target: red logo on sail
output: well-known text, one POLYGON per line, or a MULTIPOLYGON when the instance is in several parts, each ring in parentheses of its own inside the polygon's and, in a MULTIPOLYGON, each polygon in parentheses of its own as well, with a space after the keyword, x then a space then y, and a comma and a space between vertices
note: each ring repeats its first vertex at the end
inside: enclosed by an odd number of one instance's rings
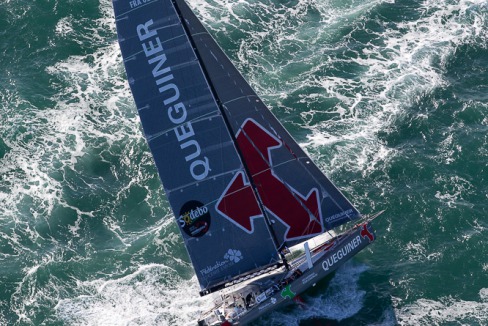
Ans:
POLYGON ((374 241, 374 236, 372 232, 368 229, 368 225, 366 224, 364 224, 361 229, 360 234, 362 237, 363 238, 368 238, 370 243, 374 241))
MULTIPOLYGON (((285 240, 298 239, 323 232, 321 209, 319 203, 319 194, 316 188, 311 189, 308 194, 302 195, 273 173, 271 152, 283 145, 282 141, 275 137, 255 121, 248 118, 241 127, 236 136, 241 153, 264 206, 268 212, 281 221, 288 228, 284 236, 285 240)), ((217 210, 233 223, 248 233, 252 233, 254 229, 253 224, 254 219, 262 216, 257 200, 251 186, 244 173, 240 172, 230 182, 216 206, 217 210)))

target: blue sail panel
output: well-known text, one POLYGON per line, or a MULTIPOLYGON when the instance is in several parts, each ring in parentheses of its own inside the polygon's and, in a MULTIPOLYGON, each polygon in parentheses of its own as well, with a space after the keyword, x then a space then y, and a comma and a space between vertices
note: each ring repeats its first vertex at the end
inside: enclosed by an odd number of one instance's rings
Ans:
POLYGON ((202 290, 207 289, 264 266, 276 264, 279 260, 275 242, 265 222, 261 208, 256 203, 256 199, 240 156, 201 65, 171 0, 113 0, 118 37, 130 87, 136 104, 145 135, 176 220, 179 227, 202 290))

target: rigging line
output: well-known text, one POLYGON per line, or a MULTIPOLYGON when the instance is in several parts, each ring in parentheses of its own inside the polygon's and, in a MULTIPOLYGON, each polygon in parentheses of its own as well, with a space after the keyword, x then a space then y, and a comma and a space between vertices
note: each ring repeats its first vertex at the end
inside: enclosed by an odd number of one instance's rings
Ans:
POLYGON ((232 131, 231 125, 225 113, 217 92, 211 81, 209 74, 203 62, 190 30, 186 19, 182 15, 180 5, 185 6, 189 6, 182 0, 172 0, 172 3, 178 15, 182 25, 187 35, 188 39, 191 44, 195 54, 199 60, 201 68, 221 114, 230 136, 234 143, 238 154, 244 167, 247 176, 258 199, 258 204, 263 214, 267 227, 268 231, 271 235, 277 251, 288 270, 288 263, 284 255, 280 252, 277 238, 263 204, 261 201, 256 188, 239 147, 235 135, 232 131))

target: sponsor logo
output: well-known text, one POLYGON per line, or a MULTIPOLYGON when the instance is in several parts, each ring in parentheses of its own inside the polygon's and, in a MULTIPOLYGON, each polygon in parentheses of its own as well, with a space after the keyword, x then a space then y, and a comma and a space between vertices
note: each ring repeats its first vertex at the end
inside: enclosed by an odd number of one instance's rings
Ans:
POLYGON ((179 217, 177 219, 179 225, 183 230, 186 234, 192 237, 200 237, 207 233, 208 229, 209 230, 211 218, 208 208, 202 203, 198 201, 193 200, 189 201, 182 206, 179 217))
POLYGON ((326 271, 328 271, 330 267, 331 267, 340 261, 356 248, 361 244, 361 237, 358 235, 352 240, 332 255, 325 259, 322 264, 322 268, 326 271))
POLYGON ((366 224, 364 224, 361 229, 360 234, 364 239, 367 237, 370 243, 374 241, 374 234, 368 229, 368 225, 366 224))
MULTIPOLYGON (((183 152, 185 162, 190 174, 194 180, 199 181, 205 179, 211 170, 208 157, 203 156, 200 144, 197 139, 195 130, 193 129, 192 122, 182 98, 179 85, 177 84, 171 67, 168 63, 168 59, 163 46, 164 40, 162 42, 158 35, 158 28, 154 26, 154 21, 151 19, 144 23, 137 25, 136 30, 142 49, 147 60, 148 67, 151 67, 154 84, 157 88, 160 95, 161 110, 167 113, 167 117, 172 124, 179 149, 183 152)), ((136 7, 147 1, 141 0, 133 0, 129 3, 132 7, 136 7)), ((136 79, 130 78, 129 83, 134 84, 136 79)), ((148 142, 152 139, 153 135, 147 135, 148 142)), ((140 111, 146 108, 139 108, 140 111)))
POLYGON ((305 284, 309 282, 319 275, 317 273, 313 273, 309 275, 302 279, 302 284, 305 284))
POLYGON ((287 298, 292 299, 295 297, 296 293, 291 290, 291 285, 287 285, 281 292, 281 296, 285 299, 287 298))
POLYGON ((210 276, 215 274, 222 269, 222 267, 228 264, 230 262, 228 261, 217 261, 214 265, 205 267, 204 269, 200 270, 201 275, 210 276))
POLYGON ((345 216, 349 215, 353 213, 353 210, 351 209, 344 211, 340 213, 335 214, 326 218, 325 221, 329 223, 330 223, 336 220, 341 219, 345 216))
MULTIPOLYGON (((260 303, 263 302, 272 295, 275 291, 273 287, 271 287, 267 289, 266 290, 256 297, 256 302, 260 303)), ((275 302, 276 300, 275 298, 271 298, 275 300, 271 300, 275 302)))
MULTIPOLYGON (((283 240, 293 240, 307 238, 311 235, 322 233, 323 229, 319 190, 315 188, 308 189, 308 193, 301 193, 285 182, 269 167, 273 165, 271 153, 275 150, 282 151, 280 155, 285 155, 283 148, 289 153, 290 157, 294 157, 294 153, 276 136, 253 119, 247 119, 242 124, 236 135, 236 140, 252 179, 261 198, 264 206, 284 227, 283 240)), ((216 210, 232 223, 248 234, 254 233, 254 219, 264 217, 249 180, 243 172, 238 172, 229 183, 216 205, 216 210)))
POLYGON ((264 293, 259 294, 256 298, 256 302, 259 303, 263 302, 266 298, 267 298, 266 293, 262 292, 264 293))
POLYGON ((243 259, 242 253, 238 250, 229 249, 227 253, 223 256, 226 260, 230 260, 231 262, 236 263, 243 259))
POLYGON ((276 304, 277 300, 276 298, 272 297, 268 302, 263 304, 258 307, 258 310, 262 310, 265 309, 270 306, 276 304))
POLYGON ((130 0, 129 2, 131 9, 139 6, 146 3, 150 2, 152 0, 130 0))
POLYGON ((240 250, 230 249, 224 254, 224 260, 220 261, 217 261, 214 265, 208 266, 203 269, 199 270, 201 274, 207 277, 210 277, 227 268, 237 263, 242 260, 243 260, 243 256, 240 250))

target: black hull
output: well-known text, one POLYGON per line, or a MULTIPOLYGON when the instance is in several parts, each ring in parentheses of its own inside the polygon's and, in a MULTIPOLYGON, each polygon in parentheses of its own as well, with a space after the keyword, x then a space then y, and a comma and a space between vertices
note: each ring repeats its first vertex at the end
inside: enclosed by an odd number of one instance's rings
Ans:
POLYGON ((246 310, 241 311, 238 315, 218 323, 212 323, 208 324, 203 320, 199 322, 199 325, 230 325, 245 325, 272 311, 292 303, 294 298, 308 289, 324 278, 332 273, 347 261, 375 240, 375 236, 369 223, 365 223, 357 226, 351 230, 312 250, 312 256, 313 264, 312 268, 307 268, 307 262, 302 256, 296 260, 301 260, 301 263, 295 266, 295 272, 288 277, 275 284, 261 293, 258 301, 246 310))

